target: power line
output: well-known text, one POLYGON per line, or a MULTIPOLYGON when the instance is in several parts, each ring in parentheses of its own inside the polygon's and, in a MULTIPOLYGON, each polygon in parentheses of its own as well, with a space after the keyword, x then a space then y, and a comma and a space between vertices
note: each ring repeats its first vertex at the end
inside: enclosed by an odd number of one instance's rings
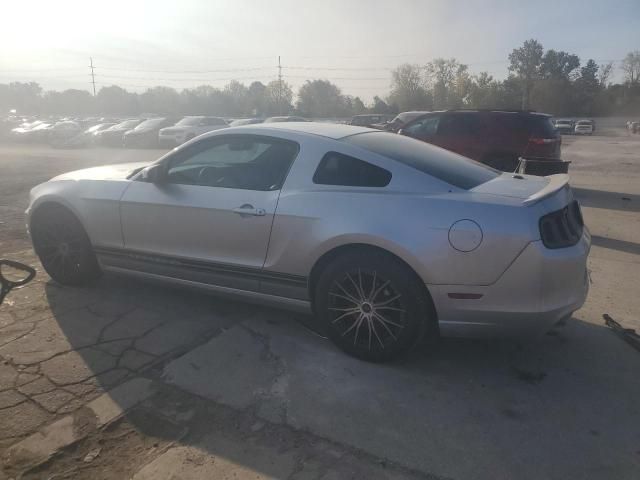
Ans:
POLYGON ((281 67, 285 69, 298 70, 303 70, 308 71, 308 70, 339 71, 366 71, 377 70, 390 71, 394 68, 382 67, 344 67, 346 68, 338 67, 310 67, 288 66, 281 67))
POLYGON ((101 78, 112 79, 121 79, 136 80, 160 82, 183 82, 187 81, 198 82, 226 81, 237 80, 252 80, 266 77, 273 78, 273 74, 265 74, 258 76, 242 77, 232 76, 234 77, 212 78, 203 77, 205 78, 152 78, 135 76, 117 75, 97 75, 101 78))
POLYGON ((156 70, 136 69, 112 67, 100 67, 99 70, 124 71, 130 72, 153 73, 183 74, 198 74, 221 73, 232 72, 251 71, 255 71, 272 69, 274 66, 262 66, 260 67, 249 67, 207 70, 156 70))

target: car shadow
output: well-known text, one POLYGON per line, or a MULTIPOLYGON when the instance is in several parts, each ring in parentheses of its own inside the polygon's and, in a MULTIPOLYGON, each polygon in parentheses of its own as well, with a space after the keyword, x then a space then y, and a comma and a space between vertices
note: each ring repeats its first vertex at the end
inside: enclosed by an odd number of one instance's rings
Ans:
MULTIPOLYGON (((231 302, 196 292, 115 276, 105 276, 95 287, 74 289, 47 282, 41 285, 55 321, 73 351, 53 357, 79 356, 87 368, 69 371, 61 361, 58 370, 45 362, 39 368, 56 384, 95 385, 98 391, 107 391, 133 377, 146 376, 175 390, 210 399, 224 407, 278 426, 316 435, 416 470, 450 476, 492 479, 495 466, 508 478, 533 478, 531 472, 538 472, 541 477, 568 478, 573 474, 606 471, 623 474, 637 461, 637 424, 640 420, 640 385, 636 380, 640 365, 640 356, 605 327, 573 318, 560 324, 546 334, 518 342, 511 340, 465 340, 447 339, 423 344, 403 360, 388 364, 370 364, 346 356, 318 334, 311 318, 282 311, 231 302)), ((250 450, 230 449, 213 440, 216 428, 212 418, 195 416, 193 431, 177 440, 171 432, 166 437, 182 446, 193 446, 268 475, 278 476, 275 466, 254 457, 250 450)), ((125 416, 139 431, 161 437, 164 433, 134 412, 125 416)), ((247 438, 257 433, 247 429, 247 438)))
POLYGON ((617 239, 595 235, 591 236, 592 245, 608 249, 617 250, 622 252, 640 255, 640 244, 635 242, 625 241, 617 239))
POLYGON ((586 207, 636 212, 640 212, 640 195, 591 189, 578 187, 574 187, 573 191, 576 197, 580 202, 582 206, 586 207))

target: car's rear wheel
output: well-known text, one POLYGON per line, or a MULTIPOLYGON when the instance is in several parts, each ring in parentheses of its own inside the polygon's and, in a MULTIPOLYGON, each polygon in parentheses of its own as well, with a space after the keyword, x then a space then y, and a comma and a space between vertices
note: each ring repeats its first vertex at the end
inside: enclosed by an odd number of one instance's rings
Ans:
POLYGON ((428 296, 414 272, 389 255, 376 252, 349 253, 338 258, 325 268, 317 283, 315 299, 315 310, 323 325, 328 336, 337 346, 350 355, 369 361, 388 361, 405 354, 420 341, 426 332, 435 332, 433 315, 428 296))
POLYGON ((62 206, 53 205, 44 207, 39 211, 35 212, 31 224, 31 233, 34 249, 47 273, 56 281, 65 285, 80 285, 89 283, 99 277, 101 272, 89 239, 83 227, 77 218, 68 210, 62 206))

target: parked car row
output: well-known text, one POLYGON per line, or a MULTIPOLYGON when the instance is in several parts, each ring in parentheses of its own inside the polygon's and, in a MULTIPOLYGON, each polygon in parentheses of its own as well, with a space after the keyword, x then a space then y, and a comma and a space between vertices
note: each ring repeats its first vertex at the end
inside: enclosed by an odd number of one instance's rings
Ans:
POLYGON ((5 130, 10 140, 26 143, 47 143, 58 148, 77 148, 98 145, 113 147, 142 148, 175 147, 204 133, 222 128, 260 123, 303 122, 308 120, 297 116, 281 116, 264 118, 251 118, 228 120, 219 117, 205 116, 189 116, 181 118, 153 116, 139 118, 117 119, 100 118, 76 119, 69 118, 40 120, 30 119, 17 123, 18 121, 6 122, 5 130))
POLYGON ((596 129, 595 121, 591 119, 582 119, 578 120, 566 119, 556 119, 554 122, 554 126, 559 133, 567 135, 592 135, 596 129))

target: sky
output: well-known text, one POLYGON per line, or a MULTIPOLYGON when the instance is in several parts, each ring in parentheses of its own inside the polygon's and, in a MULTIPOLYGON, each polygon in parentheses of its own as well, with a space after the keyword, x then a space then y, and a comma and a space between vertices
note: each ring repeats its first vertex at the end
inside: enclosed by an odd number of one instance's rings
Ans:
MULTIPOLYGON (((221 87, 234 78, 248 85, 254 79, 265 83, 278 77, 278 55, 281 62, 283 78, 296 89, 307 79, 329 79, 338 85, 343 93, 361 97, 365 101, 389 92, 391 69, 402 63, 425 64, 436 57, 453 58, 469 65, 471 73, 487 71, 500 80, 508 74, 508 54, 529 38, 536 38, 547 49, 564 50, 578 55, 584 64, 589 57, 601 64, 611 60, 617 63, 630 51, 640 49, 640 0, 525 1, 517 0, 213 0, 110 0, 99 2, 83 0, 4 0, 2 6, 3 24, 0 30, 0 82, 37 80, 45 89, 92 88, 88 58, 93 57, 96 87, 115 84, 136 92, 151 86, 165 85, 180 89, 205 84, 221 87)), ((612 80, 621 79, 617 71, 612 80)))

